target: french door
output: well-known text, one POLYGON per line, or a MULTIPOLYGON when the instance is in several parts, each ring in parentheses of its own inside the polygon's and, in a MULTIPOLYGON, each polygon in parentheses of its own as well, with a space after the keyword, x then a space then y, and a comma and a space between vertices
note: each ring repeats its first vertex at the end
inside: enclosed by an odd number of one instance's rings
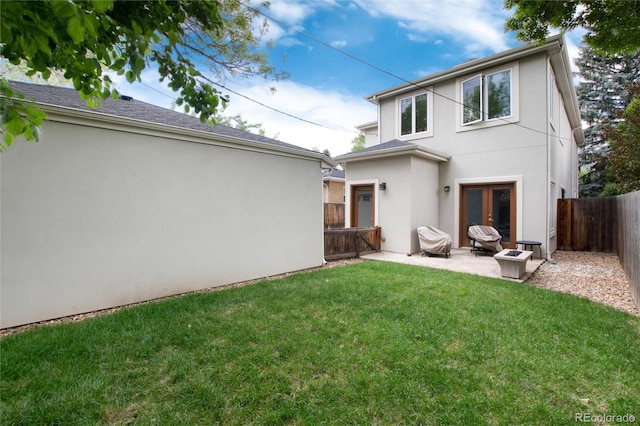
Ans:
POLYGON ((487 225, 496 228, 502 236, 501 245, 505 248, 516 248, 516 207, 515 186, 512 182, 503 184, 477 185, 462 186, 461 201, 460 246, 468 246, 467 230, 470 225, 487 225))

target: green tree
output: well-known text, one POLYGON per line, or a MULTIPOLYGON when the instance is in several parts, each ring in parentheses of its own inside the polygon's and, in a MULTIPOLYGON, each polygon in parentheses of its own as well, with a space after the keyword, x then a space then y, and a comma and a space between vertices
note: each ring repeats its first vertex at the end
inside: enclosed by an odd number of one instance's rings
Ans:
POLYGON ((259 135, 264 136, 266 132, 261 123, 250 123, 246 120, 239 114, 232 116, 218 116, 215 121, 219 124, 245 131, 250 132, 254 132, 259 135))
POLYGON ((607 183, 610 176, 606 171, 610 152, 610 148, 604 134, 606 129, 616 125, 620 118, 622 113, 633 97, 629 90, 634 84, 640 83, 640 52, 633 54, 615 54, 599 55, 592 47, 587 46, 581 49, 580 54, 576 61, 579 71, 580 82, 577 91, 581 114, 586 126, 584 130, 585 142, 581 147, 579 153, 579 163, 584 172, 580 175, 580 195, 584 197, 591 197, 600 195, 607 183))
POLYGON ((365 133, 361 133, 351 141, 352 147, 351 152, 354 152, 359 151, 365 148, 365 133))
POLYGON ((615 178, 615 186, 619 193, 625 193, 640 190, 640 95, 637 95, 624 111, 623 120, 618 123, 616 127, 612 128, 606 132, 606 135, 611 147, 611 154, 609 164, 610 169, 615 178))
POLYGON ((508 19, 505 26, 507 30, 516 31, 518 38, 524 41, 543 41, 549 34, 550 27, 566 31, 581 27, 586 28, 588 32, 585 37, 585 42, 600 53, 629 53, 636 52, 640 47, 640 2, 636 1, 606 0, 569 0, 559 1, 537 0, 505 0, 504 5, 505 9, 515 9, 513 16, 508 19))
MULTIPOLYGON (((258 49, 258 39, 253 35, 256 28, 265 31, 266 21, 256 26, 257 11, 244 7, 244 0, 203 1, 197 0, 147 0, 134 2, 109 0, 71 0, 67 1, 46 0, 42 1, 4 1, 1 8, 0 55, 12 64, 26 66, 28 76, 39 72, 46 81, 55 70, 61 71, 90 107, 97 105, 101 99, 116 95, 109 73, 124 75, 129 82, 140 81, 141 72, 148 67, 157 67, 161 81, 167 80, 170 88, 179 93, 176 104, 185 106, 186 113, 193 109, 203 122, 210 120, 227 100, 214 86, 216 79, 232 76, 258 75, 277 78, 284 76, 268 65, 266 54, 258 49)), ((20 101, 20 94, 14 94, 5 79, 0 84, 2 127, 3 136, 0 149, 12 144, 16 136, 23 135, 29 140, 37 140, 44 115, 38 108, 20 101)))

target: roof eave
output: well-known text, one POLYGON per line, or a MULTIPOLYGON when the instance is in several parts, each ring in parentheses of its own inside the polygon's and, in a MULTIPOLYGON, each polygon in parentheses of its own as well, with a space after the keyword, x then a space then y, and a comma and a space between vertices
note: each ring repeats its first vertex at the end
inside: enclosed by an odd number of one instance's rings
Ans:
POLYGON ((438 162, 445 162, 450 159, 450 155, 437 151, 433 150, 417 145, 410 145, 408 146, 388 148, 364 153, 360 152, 349 153, 335 158, 335 160, 343 164, 360 161, 379 159, 405 155, 413 155, 430 160, 438 162))

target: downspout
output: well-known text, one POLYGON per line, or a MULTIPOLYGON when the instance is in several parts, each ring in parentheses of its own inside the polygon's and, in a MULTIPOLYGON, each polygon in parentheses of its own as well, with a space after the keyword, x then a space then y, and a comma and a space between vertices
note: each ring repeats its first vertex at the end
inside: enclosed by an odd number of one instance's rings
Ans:
MULTIPOLYGON (((579 129, 582 129, 582 125, 572 128, 571 133, 573 139, 572 142, 573 143, 572 148, 573 150, 573 145, 576 145, 575 153, 576 159, 576 163, 578 163, 578 169, 572 170, 572 182, 575 186, 574 185, 573 191, 572 198, 579 198, 579 186, 578 175, 580 166, 578 160, 579 162, 578 151, 578 147, 576 142, 575 131, 579 129)), ((572 154, 573 156, 573 151, 572 154)))
MULTIPOLYGON (((545 102, 545 117, 544 122, 546 127, 547 149, 547 157, 546 162, 547 173, 546 186, 545 190, 546 196, 546 206, 547 204, 546 215, 545 237, 546 243, 546 261, 553 262, 550 251, 550 246, 551 238, 550 234, 551 226, 551 196, 551 152, 552 136, 549 127, 550 106, 549 103, 550 99, 549 95, 549 91, 552 90, 551 77, 551 54, 547 58, 547 62, 545 102)), ((562 46, 559 51, 562 55, 563 46, 562 46)))

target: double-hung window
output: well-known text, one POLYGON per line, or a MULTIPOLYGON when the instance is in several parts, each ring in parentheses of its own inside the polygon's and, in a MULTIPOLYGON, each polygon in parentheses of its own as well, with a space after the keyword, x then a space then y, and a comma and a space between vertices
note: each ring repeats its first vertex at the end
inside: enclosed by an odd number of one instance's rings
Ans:
POLYGON ((405 137, 409 138, 414 135, 419 136, 428 136, 432 135, 432 105, 431 107, 432 100, 430 92, 423 92, 398 99, 399 113, 399 131, 400 137, 405 137))
POLYGON ((461 82, 462 106, 462 125, 466 125, 513 116, 513 86, 512 82, 513 78, 511 69, 507 69, 496 72, 485 74, 480 74, 472 77, 461 82))

